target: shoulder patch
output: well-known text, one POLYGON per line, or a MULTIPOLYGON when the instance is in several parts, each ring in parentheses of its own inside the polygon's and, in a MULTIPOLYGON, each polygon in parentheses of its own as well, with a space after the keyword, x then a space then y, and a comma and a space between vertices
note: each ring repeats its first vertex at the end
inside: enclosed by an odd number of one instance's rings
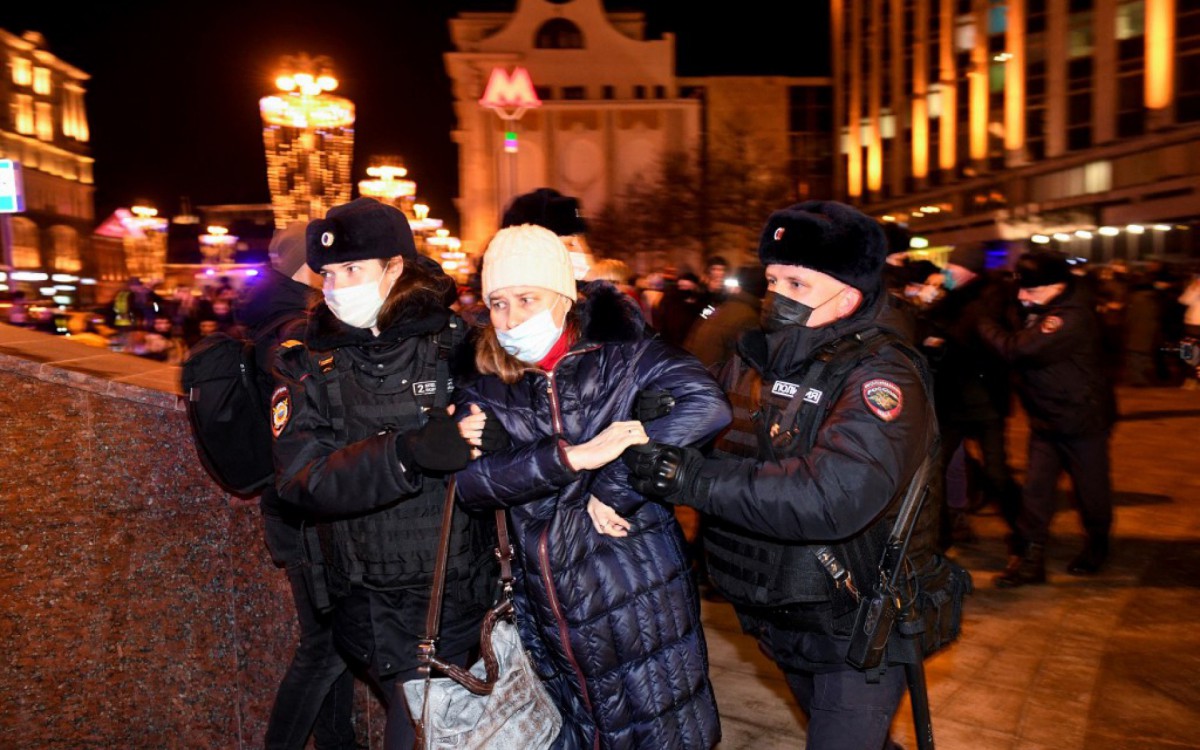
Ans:
POLYGON ((1050 315, 1043 319, 1040 325, 1041 332, 1049 334, 1057 331, 1062 327, 1063 321, 1061 317, 1054 315, 1050 315))
POLYGON ((300 340, 291 339, 284 341, 279 345, 283 348, 288 349, 298 346, 302 346, 304 344, 300 340))
POLYGON ((271 423, 273 435, 278 438, 287 425, 291 415, 290 392, 286 385, 277 387, 272 396, 270 409, 271 423))
POLYGON ((870 410, 879 418, 884 421, 892 421, 901 413, 903 406, 903 395, 901 389, 893 382, 883 379, 873 379, 864 383, 862 387, 862 394, 864 401, 870 410))

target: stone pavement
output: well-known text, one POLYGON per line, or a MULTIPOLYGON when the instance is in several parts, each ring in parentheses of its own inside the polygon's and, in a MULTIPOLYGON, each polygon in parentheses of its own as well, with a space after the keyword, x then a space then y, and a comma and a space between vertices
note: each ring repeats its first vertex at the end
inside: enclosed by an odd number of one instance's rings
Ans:
MULTIPOLYGON (((980 541, 951 551, 953 556, 973 573, 977 590, 968 600, 962 638, 955 646, 931 658, 926 664, 936 743, 943 750, 1162 750, 1200 747, 1200 555, 1200 391, 1160 388, 1119 391, 1121 419, 1114 432, 1112 454, 1116 512, 1113 553, 1108 567, 1092 579, 1066 575, 1064 567, 1082 544, 1078 516, 1071 508, 1069 481, 1063 476, 1061 504, 1047 551, 1049 584, 1010 590, 996 590, 991 578, 1004 564, 1003 522, 989 509, 971 519, 980 541)), ((803 748, 803 721, 776 669, 740 631, 729 605, 704 602, 703 614, 724 734, 721 750, 803 748)), ((1019 413, 1009 428, 1010 461, 1022 479, 1026 427, 1019 413)), ((909 750, 916 749, 907 697, 893 727, 893 736, 909 750)))

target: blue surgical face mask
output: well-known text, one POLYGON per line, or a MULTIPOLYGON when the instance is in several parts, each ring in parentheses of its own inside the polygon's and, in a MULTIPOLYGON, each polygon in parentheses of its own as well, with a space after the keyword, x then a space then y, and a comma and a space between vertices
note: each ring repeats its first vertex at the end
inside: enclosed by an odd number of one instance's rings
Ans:
POLYGON ((516 358, 526 363, 535 364, 543 359, 562 335, 564 327, 555 325, 552 306, 530 317, 517 326, 507 331, 496 330, 497 339, 503 348, 516 358))

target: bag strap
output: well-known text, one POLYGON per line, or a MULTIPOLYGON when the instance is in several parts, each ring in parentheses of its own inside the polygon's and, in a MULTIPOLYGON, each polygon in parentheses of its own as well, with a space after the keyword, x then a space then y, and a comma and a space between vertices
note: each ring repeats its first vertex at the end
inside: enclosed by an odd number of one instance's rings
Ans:
POLYGON ((500 601, 488 611, 481 626, 480 647, 486 675, 483 680, 462 667, 444 661, 437 657, 436 646, 440 631, 440 623, 456 491, 456 480, 452 478, 448 483, 445 507, 429 608, 426 619, 425 635, 418 645, 418 659, 428 680, 435 668, 476 695, 490 695, 499 677, 499 663, 492 644, 491 636, 496 622, 509 616, 512 611, 511 589, 512 583, 511 563, 513 551, 508 538, 507 526, 503 509, 495 511, 499 546, 496 553, 500 561, 503 591, 500 601))

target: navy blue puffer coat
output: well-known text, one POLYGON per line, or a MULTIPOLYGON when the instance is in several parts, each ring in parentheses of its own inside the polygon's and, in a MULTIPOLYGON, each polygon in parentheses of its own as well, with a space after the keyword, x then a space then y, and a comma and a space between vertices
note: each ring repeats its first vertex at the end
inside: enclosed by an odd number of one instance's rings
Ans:
POLYGON ((581 339, 550 373, 532 371, 513 386, 487 375, 455 392, 460 412, 474 402, 502 423, 513 439, 512 448, 483 456, 457 475, 461 503, 471 509, 508 508, 517 548, 515 604, 524 645, 564 715, 564 728, 555 747, 620 749, 711 748, 721 736, 696 595, 682 547, 682 538, 671 507, 646 500, 629 487, 627 467, 618 459, 600 470, 575 472, 565 461, 561 445, 585 443, 614 421, 630 419, 637 390, 668 389, 677 401, 672 413, 645 425, 650 438, 674 444, 697 444, 718 432, 730 422, 730 409, 722 391, 698 361, 682 351, 643 336, 643 321, 633 301, 605 283, 594 283, 581 309, 581 339), (585 509, 590 493, 633 522, 629 535, 622 539, 596 533, 585 509))

